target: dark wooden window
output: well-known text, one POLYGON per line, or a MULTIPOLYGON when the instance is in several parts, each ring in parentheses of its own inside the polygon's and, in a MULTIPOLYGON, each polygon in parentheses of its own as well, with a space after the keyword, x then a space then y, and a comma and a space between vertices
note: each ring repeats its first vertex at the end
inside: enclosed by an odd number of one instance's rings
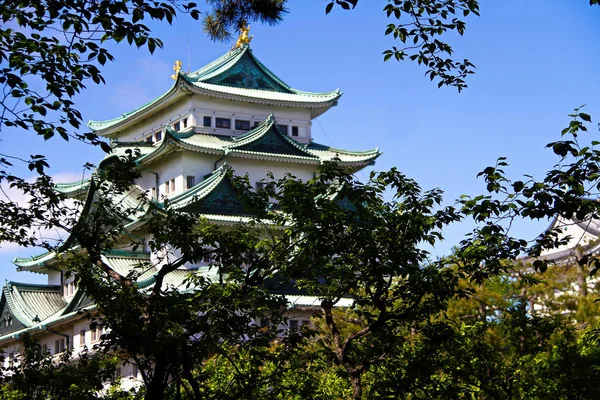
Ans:
POLYGON ((181 127, 181 126, 180 122, 176 122, 174 125, 174 130, 176 131, 180 131, 181 127))
POLYGON ((235 124, 235 128, 236 130, 249 131, 250 129, 250 121, 244 120, 237 120, 236 118, 235 124))
POLYGON ((186 182, 187 186, 187 189, 189 189, 195 186, 195 176, 187 176, 186 182))
POLYGON ((162 132, 160 131, 155 133, 155 142, 157 142, 161 140, 162 140, 162 132))
POLYGON ((231 120, 226 118, 218 118, 217 116, 216 121, 216 127, 219 128, 230 129, 231 127, 231 120))
POLYGON ((288 134, 288 126, 286 125, 277 125, 277 127, 280 131, 282 133, 286 135, 288 134))
POLYGON ((295 137, 299 136, 298 129, 298 127, 296 126, 292 126, 292 136, 296 136, 295 137))
POLYGON ((212 125, 212 118, 209 116, 204 116, 203 119, 203 126, 206 127, 211 127, 212 125))

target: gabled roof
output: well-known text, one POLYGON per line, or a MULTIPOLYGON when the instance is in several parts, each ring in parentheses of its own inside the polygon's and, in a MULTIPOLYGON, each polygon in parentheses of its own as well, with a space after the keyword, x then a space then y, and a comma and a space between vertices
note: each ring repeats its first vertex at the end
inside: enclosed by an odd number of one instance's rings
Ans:
POLYGON ((231 144, 224 147, 231 152, 238 152, 252 154, 275 155, 280 156, 304 158, 319 161, 319 157, 306 150, 306 146, 302 145, 281 132, 277 125, 274 117, 271 114, 268 118, 253 129, 246 133, 237 137, 233 137, 231 144))
POLYGON ((316 143, 303 144, 296 141, 279 130, 276 119, 272 115, 248 132, 236 137, 222 136, 190 132, 178 133, 167 127, 163 139, 158 146, 149 146, 145 143, 114 142, 113 153, 106 158, 100 163, 100 168, 111 159, 134 149, 139 149, 141 156, 137 159, 138 164, 148 164, 179 149, 225 156, 265 159, 272 159, 289 162, 317 164, 338 158, 342 165, 360 167, 372 164, 381 154, 377 148, 366 151, 355 151, 338 149, 316 143))
POLYGON ((109 136, 117 132, 119 127, 151 110, 157 110, 188 93, 193 93, 232 100, 272 105, 279 105, 313 109, 313 118, 321 114, 334 105, 342 94, 338 89, 328 92, 312 92, 302 91, 292 88, 263 65, 255 56, 249 46, 243 46, 229 52, 198 70, 189 74, 179 73, 175 82, 169 90, 160 96, 136 109, 109 120, 101 121, 88 121, 88 127, 100 134, 109 136))
POLYGON ((27 327, 31 326, 52 316, 64 309, 68 305, 62 295, 62 290, 61 286, 30 284, 20 283, 7 281, 6 285, 3 289, 2 295, 5 300, 5 304, 10 310, 12 314, 23 326, 27 327))
POLYGON ((28 257, 14 257, 13 263, 18 267, 17 270, 20 271, 27 271, 41 273, 47 273, 48 269, 44 266, 46 262, 52 260, 56 257, 57 253, 53 251, 51 252, 47 252, 32 256, 28 257))
POLYGON ((230 169, 226 163, 209 175, 201 182, 197 185, 180 194, 169 199, 170 206, 175 209, 204 215, 210 217, 211 214, 233 216, 247 216, 253 213, 245 207, 244 203, 239 197, 237 192, 230 180, 229 176, 230 169))

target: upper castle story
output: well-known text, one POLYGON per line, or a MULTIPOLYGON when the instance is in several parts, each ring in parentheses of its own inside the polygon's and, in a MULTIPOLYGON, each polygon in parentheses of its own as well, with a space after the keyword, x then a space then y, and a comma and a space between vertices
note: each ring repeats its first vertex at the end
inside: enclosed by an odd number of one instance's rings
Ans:
POLYGON ((256 58, 249 45, 244 44, 192 73, 181 73, 179 61, 175 65, 174 84, 167 92, 148 103, 119 117, 104 121, 89 121, 88 126, 99 135, 121 142, 136 142, 145 141, 153 143, 162 141, 165 126, 177 132, 235 136, 247 132, 271 115, 277 120, 279 129, 300 143, 311 143, 311 121, 335 105, 342 94, 339 89, 328 92, 307 92, 292 88, 273 73, 256 58))
POLYGON ((356 170, 373 163, 380 154, 379 150, 357 151, 337 149, 313 142, 311 130, 312 120, 336 105, 342 93, 338 90, 327 92, 308 92, 294 89, 274 74, 256 58, 248 44, 244 44, 192 73, 181 73, 181 62, 175 62, 174 84, 167 92, 150 102, 117 118, 105 121, 91 121, 87 124, 94 132, 111 140, 113 151, 101 164, 130 150, 141 151, 142 177, 135 183, 157 201, 182 195, 201 183, 225 163, 239 175, 248 174, 252 182, 260 187, 269 170, 277 180, 289 172, 303 180, 311 179, 320 162, 335 159, 356 170))

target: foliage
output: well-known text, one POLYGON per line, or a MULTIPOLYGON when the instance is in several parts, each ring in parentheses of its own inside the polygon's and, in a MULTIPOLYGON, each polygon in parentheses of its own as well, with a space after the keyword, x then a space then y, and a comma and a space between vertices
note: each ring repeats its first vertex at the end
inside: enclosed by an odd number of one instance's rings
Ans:
MULTIPOLYGON (((511 236, 510 227, 516 218, 533 219, 548 219, 557 218, 561 221, 572 221, 585 223, 599 218, 600 203, 594 199, 600 187, 600 175, 598 171, 600 159, 600 151, 597 147, 600 142, 593 139, 588 141, 583 135, 587 133, 592 118, 578 108, 570 115, 571 121, 562 131, 563 140, 547 144, 558 157, 558 163, 539 181, 527 174, 523 180, 510 180, 503 169, 509 165, 504 157, 499 158, 495 166, 488 167, 479 174, 486 181, 488 194, 473 197, 465 196, 461 199, 464 213, 481 224, 462 244, 461 248, 456 254, 457 260, 477 258, 484 260, 490 271, 502 271, 521 256, 527 255, 531 258, 533 267, 540 272, 545 272, 551 263, 550 259, 539 258, 543 251, 574 243, 570 239, 581 240, 563 235, 564 226, 559 224, 546 231, 532 242, 511 236)), ((597 271, 597 259, 581 253, 582 248, 576 245, 573 255, 580 266, 588 268, 592 277, 597 271)))
MULTIPOLYGON (((102 341, 103 353, 83 356, 78 363, 44 357, 33 343, 27 344, 23 364, 12 368, 0 392, 7 398, 83 398, 128 396, 118 391, 99 392, 118 359, 131 359, 138 365, 146 388, 145 398, 302 398, 331 399, 340 397, 423 398, 597 398, 598 347, 594 329, 579 331, 560 318, 533 315, 525 309, 544 278, 512 267, 519 255, 540 256, 543 249, 566 243, 557 230, 548 231, 533 244, 510 236, 509 222, 516 218, 574 217, 583 221, 598 217, 598 203, 587 198, 600 188, 598 141, 580 145, 579 137, 592 118, 577 108, 563 134, 568 139, 549 144, 560 160, 543 180, 511 181, 504 175, 505 159, 481 172, 491 194, 462 199, 461 209, 442 207, 440 190, 425 191, 395 169, 374 175, 364 184, 334 163, 326 163, 308 183, 289 176, 255 194, 247 178, 229 177, 256 219, 251 223, 220 230, 190 213, 156 205, 130 186, 139 173, 132 153, 96 172, 84 215, 59 207, 63 198, 53 192, 44 155, 23 158, 1 154, 0 180, 33 197, 28 209, 2 200, 0 238, 24 245, 37 243, 28 227, 65 227, 75 240, 62 248, 65 269, 76 274, 79 287, 93 298, 108 330, 102 341), (313 328, 300 333, 287 330, 284 296, 270 290, 272 281, 292 282, 298 290, 321 299, 313 328), (422 246, 442 240, 442 228, 467 216, 482 224, 450 258, 431 261, 422 246), (103 254, 115 248, 135 248, 145 245, 160 257, 122 275, 103 262, 103 254), (176 287, 168 280, 181 268, 197 263, 209 253, 214 259, 208 274, 191 274, 183 287, 176 287), (24 163, 40 177, 32 183, 10 172, 14 160, 24 163), (142 232, 127 232, 131 213, 144 211, 142 232), (271 326, 259 327, 256 321, 269 318, 271 326), (149 282, 141 278, 151 269, 156 272, 149 282), (342 301, 351 301, 351 308, 338 307, 342 301)), ((149 18, 171 22, 179 10, 199 18, 195 3, 93 2, 65 1, 55 6, 46 2, 6 2, 0 8, 5 25, 0 29, 0 83, 5 85, 1 125, 33 131, 47 139, 57 135, 107 147, 94 134, 78 134, 81 118, 71 99, 88 81, 103 82, 99 67, 112 59, 104 43, 125 41, 153 52, 160 42, 141 21, 149 18), (44 33, 57 29, 66 39, 44 33)), ((458 16, 479 13, 478 1, 389 1, 384 12, 400 22, 389 24, 386 32, 403 43, 385 52, 384 58, 410 59, 426 66, 429 79, 462 89, 473 66, 468 60, 452 61, 452 48, 438 37, 453 30, 462 35, 466 25, 458 16)), ((253 20, 276 24, 285 12, 285 0, 233 2, 211 1, 212 11, 205 16, 205 28, 217 39, 227 38, 241 23, 253 20)), ((596 311, 587 297, 576 306, 578 321, 596 327, 596 311)), ((336 4, 347 10, 356 6, 358 1, 334 0, 325 7, 329 13, 336 4)), ((578 261, 594 275, 598 261, 582 256, 578 261)), ((545 311, 574 311, 569 302, 556 308, 545 303, 545 311)), ((548 261, 536 259, 532 264, 539 272, 548 272, 548 261)))
POLYGON ((76 360, 69 350, 57 359, 47 354, 42 354, 41 347, 29 334, 23 334, 21 338, 23 345, 23 354, 12 361, 12 365, 2 370, 2 379, 4 384, 0 387, 0 392, 4 399, 28 399, 32 400, 41 399, 75 399, 135 400, 135 393, 125 393, 116 386, 110 385, 120 358, 87 350, 78 353, 76 360))
MULTIPOLYGON (((72 99, 90 83, 99 84, 105 82, 100 69, 114 59, 110 51, 112 44, 125 42, 140 48, 145 48, 151 53, 162 46, 161 40, 155 37, 145 22, 150 19, 172 24, 178 14, 185 13, 197 20, 201 15, 196 3, 185 0, 171 0, 164 2, 119 0, 84 1, 80 0, 48 1, 41 0, 4 1, 0 5, 0 84, 2 88, 0 99, 0 131, 12 128, 22 132, 32 132, 48 140, 58 135, 65 140, 77 140, 100 146, 105 152, 110 152, 110 146, 93 133, 80 131, 82 118, 72 99)), ((0 202, 0 212, 4 217, 0 226, 0 242, 8 241, 24 246, 43 246, 50 248, 54 243, 41 237, 38 230, 71 229, 62 220, 72 212, 62 204, 64 197, 52 192, 53 181, 47 174, 49 164, 45 155, 0 154, 0 183, 29 199, 27 207, 14 202, 6 191, 0 202), (37 175, 33 181, 19 174, 19 167, 26 167, 37 175)), ((277 24, 285 12, 285 0, 251 1, 231 2, 211 1, 204 20, 206 31, 214 39, 223 39, 247 20, 277 24)))
MULTIPOLYGON (((467 59, 460 60, 452 59, 453 49, 449 43, 443 41, 442 37, 450 32, 455 32, 462 36, 466 29, 466 23, 463 19, 471 14, 479 16, 479 0, 388 0, 383 10, 388 18, 398 20, 387 25, 384 35, 390 35, 403 44, 383 51, 384 61, 394 58, 399 61, 403 61, 407 59, 427 68, 425 74, 431 81, 436 80, 438 87, 447 86, 456 87, 459 92, 467 86, 466 80, 467 76, 474 73, 475 66, 467 59)), ((355 9, 359 0, 331 0, 325 8, 328 14, 336 4, 345 10, 355 9)))

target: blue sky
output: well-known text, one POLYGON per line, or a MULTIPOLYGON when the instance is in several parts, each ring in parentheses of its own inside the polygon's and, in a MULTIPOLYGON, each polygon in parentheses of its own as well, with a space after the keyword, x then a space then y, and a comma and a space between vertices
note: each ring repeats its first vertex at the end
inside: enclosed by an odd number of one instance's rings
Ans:
MULTIPOLYGON (((484 190, 483 181, 475 179, 477 172, 494 163, 497 157, 506 156, 511 165, 508 171, 514 178, 526 172, 539 177, 557 161, 543 145, 558 139, 572 109, 583 104, 596 122, 600 117, 600 47, 596 44, 600 33, 600 8, 589 6, 586 0, 481 1, 481 18, 468 17, 465 37, 449 36, 457 58, 469 58, 477 67, 476 74, 468 78, 469 88, 459 94, 452 88, 439 88, 423 76, 425 70, 411 63, 383 62, 381 53, 395 42, 383 34, 388 21, 382 11, 385 1, 361 0, 354 11, 344 12, 338 8, 326 17, 323 0, 290 0, 290 12, 282 23, 275 27, 252 25, 252 50, 269 68, 294 88, 311 91, 325 91, 340 88, 344 93, 338 105, 313 123, 313 136, 316 141, 337 147, 358 150, 380 147, 383 152, 374 169, 385 170, 394 166, 419 182, 424 189, 443 188, 448 205, 462 194, 478 194, 484 190)), ((232 43, 214 43, 206 38, 199 23, 183 15, 170 27, 151 23, 165 47, 151 56, 144 50, 132 49, 125 44, 112 47, 117 61, 103 69, 107 85, 92 85, 75 99, 86 121, 112 118, 158 96, 171 86, 172 62, 179 58, 188 69, 188 39, 190 43, 191 69, 196 69, 228 51, 232 43)), ((45 143, 31 134, 6 131, 2 134, 2 152, 25 155, 42 153, 49 155, 53 174, 63 181, 80 179, 84 162, 95 162, 103 156, 100 150, 76 143, 66 143, 57 138, 45 143)), ((45 276, 16 272, 10 261, 16 256, 35 254, 37 250, 8 247, 0 249, 0 279, 44 282, 45 276)), ((470 227, 469 223, 448 228, 445 242, 436 247, 434 254, 445 255, 470 227)), ((514 232, 531 239, 547 226, 547 221, 518 223, 514 232)), ((366 170, 358 175, 363 178, 368 175, 366 170)))

